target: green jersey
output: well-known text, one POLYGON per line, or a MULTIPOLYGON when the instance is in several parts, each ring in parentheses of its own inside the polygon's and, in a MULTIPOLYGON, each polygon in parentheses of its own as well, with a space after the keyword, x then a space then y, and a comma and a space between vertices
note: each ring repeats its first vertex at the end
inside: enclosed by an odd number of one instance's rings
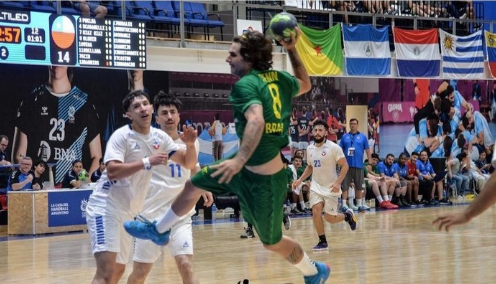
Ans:
POLYGON ((234 86, 229 99, 234 107, 233 111, 236 128, 236 133, 242 142, 243 136, 247 121, 244 114, 249 107, 254 104, 260 104, 263 108, 263 113, 265 124, 261 139, 253 154, 245 165, 251 166, 260 165, 272 160, 275 156, 279 155, 281 149, 289 143, 288 132, 290 121, 290 115, 292 108, 292 99, 299 93, 299 84, 298 80, 287 72, 277 71, 272 70, 262 71, 253 70, 241 78, 234 86))

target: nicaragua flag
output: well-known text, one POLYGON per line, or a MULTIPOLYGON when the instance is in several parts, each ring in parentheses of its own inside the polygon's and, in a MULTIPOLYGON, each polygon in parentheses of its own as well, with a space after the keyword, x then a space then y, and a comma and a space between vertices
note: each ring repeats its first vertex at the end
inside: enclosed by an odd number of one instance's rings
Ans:
POLYGON ((422 77, 432 77, 439 76, 440 70, 440 58, 438 41, 438 34, 437 29, 421 30, 408 30, 397 28, 395 27, 393 31, 396 59, 397 63, 398 75, 402 77, 413 77, 417 78, 422 77))
POLYGON ((482 30, 467 36, 456 36, 439 29, 441 44, 441 51, 443 58, 443 77, 453 79, 476 79, 482 77, 484 70, 484 58, 482 40, 482 30))
POLYGON ((492 76, 496 78, 496 33, 491 33, 487 31, 485 31, 486 52, 488 58, 489 68, 491 72, 492 76))
POLYGON ((348 75, 389 75, 391 72, 391 54, 389 48, 389 43, 388 26, 381 28, 376 28, 371 25, 363 25, 362 24, 354 26, 343 25, 343 33, 345 57, 346 68, 348 75))

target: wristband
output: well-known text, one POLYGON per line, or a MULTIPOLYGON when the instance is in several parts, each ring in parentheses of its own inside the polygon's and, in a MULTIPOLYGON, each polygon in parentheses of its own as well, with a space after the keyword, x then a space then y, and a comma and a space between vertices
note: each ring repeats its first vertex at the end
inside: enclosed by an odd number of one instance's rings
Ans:
POLYGON ((142 159, 143 165, 144 163, 144 167, 146 170, 150 170, 151 168, 151 166, 150 161, 148 157, 146 157, 142 159))

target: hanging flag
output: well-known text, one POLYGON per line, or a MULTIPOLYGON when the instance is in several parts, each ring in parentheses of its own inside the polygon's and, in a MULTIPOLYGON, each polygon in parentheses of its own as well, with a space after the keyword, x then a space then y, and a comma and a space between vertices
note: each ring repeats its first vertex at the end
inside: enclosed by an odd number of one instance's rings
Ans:
POLYGON ((388 31, 389 25, 378 29, 370 25, 360 25, 353 26, 343 25, 343 34, 346 69, 348 75, 389 75, 391 72, 391 53, 389 49, 389 36, 388 31))
POLYGON ((439 29, 441 45, 441 52, 443 59, 442 69, 444 78, 455 79, 480 79, 484 72, 484 58, 482 40, 482 31, 480 30, 468 36, 456 36, 439 29))
POLYGON ((399 77, 413 77, 417 78, 422 77, 432 77, 439 76, 440 70, 440 61, 438 33, 437 29, 421 30, 407 30, 394 27, 394 42, 398 73, 399 77))
POLYGON ((489 68, 491 72, 492 76, 496 78, 496 33, 491 33, 487 31, 485 31, 486 53, 488 57, 489 68))
POLYGON ((317 30, 306 27, 300 24, 299 26, 302 32, 298 41, 297 42, 296 47, 309 75, 338 75, 342 74, 343 57, 341 43, 341 32, 340 25, 335 25, 331 28, 327 30, 317 30))

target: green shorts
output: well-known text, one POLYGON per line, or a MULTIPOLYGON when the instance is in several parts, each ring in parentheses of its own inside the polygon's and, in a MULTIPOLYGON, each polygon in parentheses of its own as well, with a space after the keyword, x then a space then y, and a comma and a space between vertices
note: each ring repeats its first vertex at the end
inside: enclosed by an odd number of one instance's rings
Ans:
POLYGON ((283 169, 273 175, 259 175, 252 172, 243 167, 241 171, 233 177, 229 184, 218 184, 218 177, 215 178, 211 177, 212 170, 208 165, 191 178, 192 183, 197 187, 211 192, 216 195, 224 195, 228 193, 234 193, 238 197, 241 211, 245 220, 253 225, 258 234, 261 241, 264 244, 270 245, 278 243, 282 238, 283 203, 287 192, 287 172, 283 169))

